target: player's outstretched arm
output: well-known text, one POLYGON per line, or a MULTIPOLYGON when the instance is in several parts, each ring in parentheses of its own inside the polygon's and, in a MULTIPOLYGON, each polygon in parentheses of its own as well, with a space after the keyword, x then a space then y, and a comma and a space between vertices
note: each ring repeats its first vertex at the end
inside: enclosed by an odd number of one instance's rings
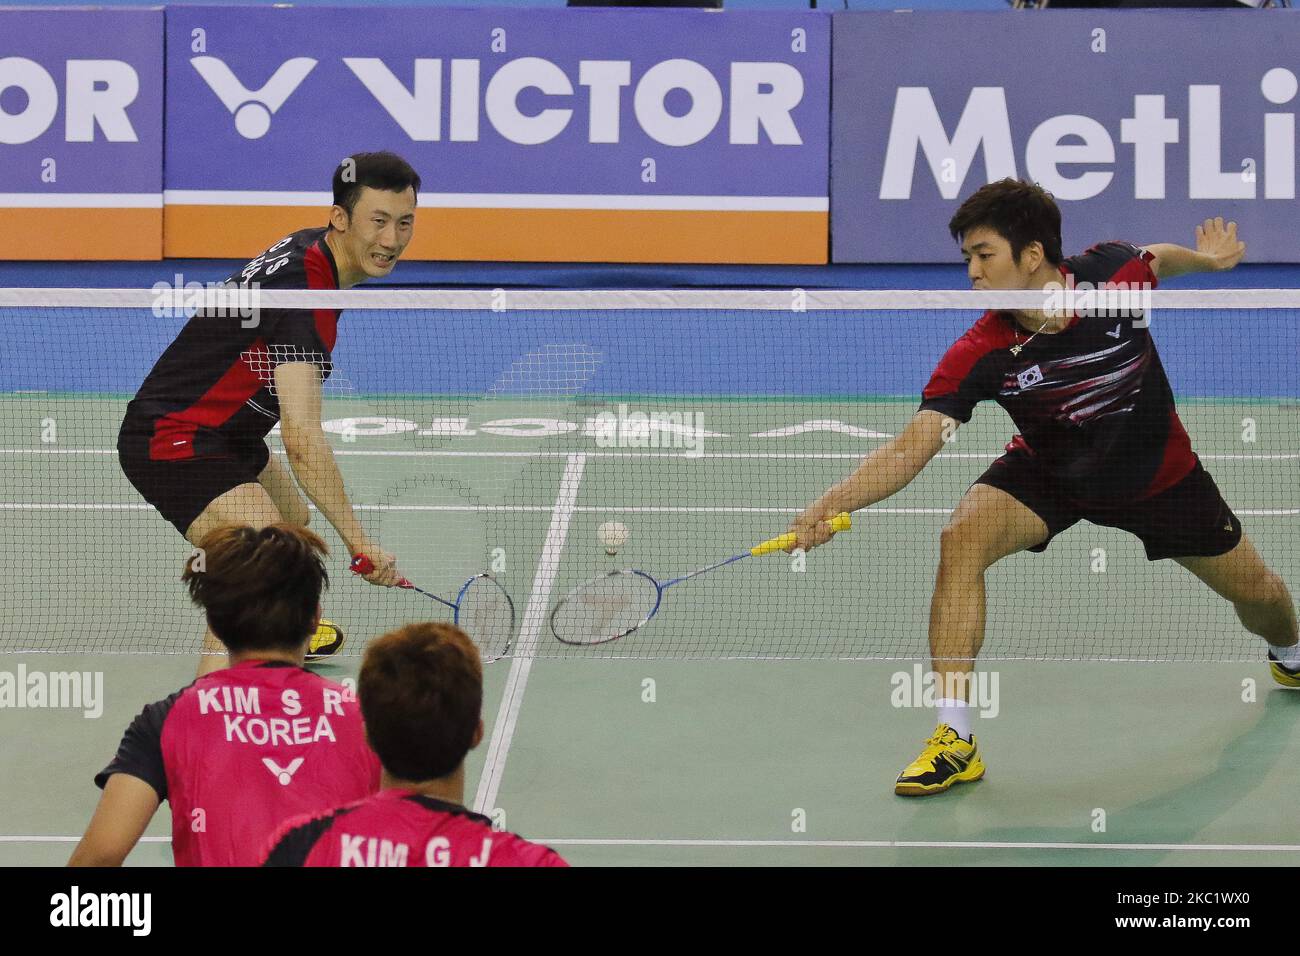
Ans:
POLYGON ((908 485, 940 450, 957 425, 955 420, 934 410, 922 410, 915 414, 903 432, 868 455, 852 475, 835 485, 803 511, 789 527, 798 535, 797 547, 807 549, 824 543, 831 538, 829 519, 841 512, 853 512, 889 497, 908 485))
POLYGON ((1205 220, 1195 231, 1196 245, 1195 250, 1174 244, 1160 243, 1147 246, 1147 250, 1155 256, 1151 264, 1152 271, 1160 278, 1165 279, 1189 273, 1223 271, 1233 268, 1242 260, 1247 246, 1237 236, 1237 223, 1226 222, 1220 217, 1205 220))
POLYGON ((393 587, 400 578, 394 559, 369 539, 355 514, 346 494, 342 477, 321 424, 321 375, 316 365, 304 362, 279 364, 275 369, 275 383, 281 414, 281 435, 292 471, 302 490, 340 535, 351 556, 365 554, 376 569, 365 577, 370 583, 393 587))
POLYGON ((90 824, 68 862, 68 866, 120 866, 143 834, 160 803, 159 795, 150 784, 139 778, 125 773, 114 773, 107 782, 90 824))

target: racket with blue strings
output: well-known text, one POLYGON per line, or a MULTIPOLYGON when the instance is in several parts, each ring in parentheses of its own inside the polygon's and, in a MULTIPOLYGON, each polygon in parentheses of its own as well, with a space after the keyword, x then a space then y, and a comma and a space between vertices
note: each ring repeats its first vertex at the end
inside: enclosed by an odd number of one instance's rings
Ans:
MULTIPOLYGON (((488 572, 472 575, 459 590, 454 600, 448 600, 423 589, 403 577, 396 586, 417 593, 452 610, 454 623, 467 633, 477 646, 483 659, 489 663, 508 655, 514 642, 516 616, 513 602, 505 588, 488 572)), ((350 571, 365 576, 374 570, 374 565, 366 555, 357 555, 351 560, 350 571)))
MULTIPOLYGON (((587 646, 603 644, 622 638, 644 626, 657 614, 663 605, 664 592, 671 587, 750 557, 756 557, 784 550, 795 544, 797 536, 790 532, 763 542, 747 551, 671 579, 660 581, 645 571, 634 569, 616 570, 592 579, 571 590, 550 613, 550 628, 555 638, 565 644, 587 646)), ((849 530, 852 526, 849 514, 841 513, 828 521, 833 533, 849 530)))

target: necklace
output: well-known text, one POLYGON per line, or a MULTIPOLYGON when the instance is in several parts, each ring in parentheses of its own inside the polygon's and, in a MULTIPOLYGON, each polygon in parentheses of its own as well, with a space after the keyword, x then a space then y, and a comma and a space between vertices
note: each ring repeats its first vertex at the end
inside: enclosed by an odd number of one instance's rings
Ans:
POLYGON ((1010 351, 1013 356, 1018 356, 1024 347, 1045 329, 1050 320, 1046 318, 1040 328, 1028 337, 1023 344, 1019 342, 1019 324, 1017 323, 1015 332, 1016 338, 1016 344, 1010 347, 1010 351))

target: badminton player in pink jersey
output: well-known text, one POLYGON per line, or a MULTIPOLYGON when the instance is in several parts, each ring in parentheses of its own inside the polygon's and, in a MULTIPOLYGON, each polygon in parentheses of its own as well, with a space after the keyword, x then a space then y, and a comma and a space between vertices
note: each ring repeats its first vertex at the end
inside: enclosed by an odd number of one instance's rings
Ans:
POLYGON ((381 765, 367 744, 355 692, 304 669, 304 655, 319 620, 321 591, 327 582, 324 542, 299 524, 277 523, 260 529, 233 525, 217 528, 202 539, 203 562, 188 561, 183 577, 193 600, 205 609, 208 625, 230 654, 230 667, 207 674, 163 700, 146 706, 127 729, 116 756, 94 780, 104 791, 89 826, 70 860, 70 865, 121 865, 164 800, 171 804, 173 853, 177 865, 255 865, 275 828, 290 817, 317 812, 377 791, 381 765))
POLYGON ((417 867, 480 866, 511 867, 568 866, 554 850, 493 829, 491 820, 464 807, 464 759, 482 739, 482 666, 479 652, 462 629, 446 623, 411 624, 373 641, 368 648, 360 674, 358 690, 369 739, 384 767, 380 793, 287 823, 270 843, 266 866, 354 867, 363 866, 417 867))

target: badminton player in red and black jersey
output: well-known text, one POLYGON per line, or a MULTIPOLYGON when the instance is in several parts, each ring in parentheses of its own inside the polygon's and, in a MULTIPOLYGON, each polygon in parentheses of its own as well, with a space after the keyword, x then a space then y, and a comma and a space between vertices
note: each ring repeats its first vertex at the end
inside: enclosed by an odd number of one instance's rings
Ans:
POLYGON ((244 524, 219 527, 202 539, 204 563, 188 562, 183 577, 193 601, 204 609, 209 625, 231 653, 231 666, 205 675, 163 700, 147 705, 127 729, 115 757, 94 779, 104 791, 91 822, 70 861, 71 865, 120 865, 137 842, 162 801, 170 803, 174 860, 180 866, 257 865, 266 842, 284 820, 373 794, 379 788, 381 768, 367 741, 355 692, 302 668, 305 652, 320 615, 320 596, 329 578, 324 563, 325 545, 314 533, 297 525, 279 522, 256 530, 244 524))
MULTIPOLYGON (((1173 558, 1233 605, 1244 626, 1267 641, 1273 677, 1284 686, 1300 687, 1296 613, 1286 584, 1267 567, 1193 451, 1175 408, 1172 392, 1146 323, 1066 310, 987 311, 944 355, 923 392, 920 408, 903 432, 867 457, 854 473, 807 508, 792 525, 801 547, 817 546, 829 538, 828 518, 884 500, 910 483, 981 400, 995 401, 1007 411, 1020 432, 964 495, 941 534, 940 563, 931 606, 929 640, 934 671, 942 678, 938 729, 894 784, 900 795, 928 795, 982 777, 985 769, 972 733, 968 689, 985 630, 985 571, 1000 559, 1025 550, 1042 552, 1053 537, 1080 520, 1127 530, 1142 541, 1149 560, 1173 558)), ((1196 228, 1196 249, 1163 243, 1140 247, 1124 242, 1104 242, 1072 258, 1061 258, 1060 212, 1051 196, 1038 186, 1007 179, 986 185, 963 203, 948 225, 966 260, 976 290, 1048 290, 1085 284, 1140 290, 1177 275, 1232 269, 1245 253, 1234 224, 1212 218, 1196 228)))
MULTIPOLYGON (((394 560, 371 539, 355 516, 321 422, 322 381, 329 375, 340 313, 333 309, 300 310, 260 309, 253 319, 196 314, 154 365, 128 408, 118 436, 119 459, 126 476, 149 503, 194 545, 220 524, 244 523, 256 528, 283 520, 306 526, 309 512, 304 493, 339 534, 352 555, 367 555, 376 569, 365 578, 373 584, 393 586, 399 579, 394 560), (289 469, 270 454, 264 438, 279 421, 289 469)), ((328 226, 303 230, 281 240, 226 281, 262 289, 345 289, 389 274, 412 238, 420 178, 407 162, 390 152, 350 156, 334 171, 332 206, 328 226)), ((309 661, 329 656, 342 645, 342 632, 325 621, 309 647, 309 661)), ((222 649, 209 632, 198 673, 223 667, 222 649)))
POLYGON ((567 867, 556 851, 493 828, 491 820, 464 807, 464 757, 482 741, 482 666, 480 653, 462 629, 447 623, 411 624, 374 640, 367 649, 358 680, 358 694, 368 738, 383 765, 382 790, 374 795, 284 823, 263 852, 266 866, 352 867, 567 867))

